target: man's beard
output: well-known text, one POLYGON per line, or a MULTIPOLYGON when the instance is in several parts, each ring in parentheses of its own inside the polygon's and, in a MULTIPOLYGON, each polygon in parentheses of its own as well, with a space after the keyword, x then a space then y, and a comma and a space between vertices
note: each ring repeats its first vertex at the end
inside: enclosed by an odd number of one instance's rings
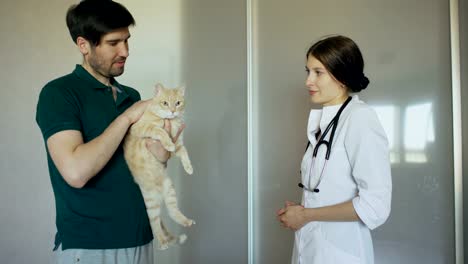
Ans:
POLYGON ((98 58, 91 56, 89 60, 89 64, 92 69, 96 72, 105 77, 108 78, 116 77, 122 75, 124 71, 124 67, 119 68, 115 67, 115 68, 112 67, 114 63, 113 61, 107 68, 105 65, 103 61, 98 58))
POLYGON ((108 78, 116 77, 122 75, 124 71, 124 68, 112 68, 112 66, 109 67, 111 68, 104 67, 100 64, 95 64, 90 61, 90 66, 97 72, 103 76, 107 77, 108 78))

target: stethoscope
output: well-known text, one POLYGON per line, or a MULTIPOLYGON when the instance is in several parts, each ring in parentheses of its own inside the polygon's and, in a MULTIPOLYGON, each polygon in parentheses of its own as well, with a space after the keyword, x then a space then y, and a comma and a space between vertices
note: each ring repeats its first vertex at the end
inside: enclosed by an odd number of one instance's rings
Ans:
MULTIPOLYGON (((318 187, 320 184, 324 170, 330 157, 331 149, 335 133, 338 123, 340 115, 350 101, 351 101, 352 97, 348 97, 347 99, 339 109, 337 113, 327 126, 325 130, 321 135, 314 149, 312 157, 312 163, 310 167, 309 174, 309 184, 310 182, 312 167, 316 166, 315 165, 315 161, 319 148, 322 144, 325 145, 326 149, 325 162, 320 174, 319 179, 316 185, 312 190, 302 184, 302 181, 297 185, 307 191, 318 193, 320 191, 318 187), (330 130, 331 128, 331 133, 328 141, 324 140, 326 136, 330 130)), ((306 152, 310 144, 309 140, 306 150, 306 152)))

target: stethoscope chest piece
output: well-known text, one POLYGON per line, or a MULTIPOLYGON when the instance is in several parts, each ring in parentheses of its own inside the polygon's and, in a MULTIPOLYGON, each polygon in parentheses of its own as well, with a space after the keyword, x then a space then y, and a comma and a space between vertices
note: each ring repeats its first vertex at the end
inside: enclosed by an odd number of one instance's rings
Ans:
POLYGON ((317 193, 318 193, 321 191, 317 188, 313 188, 315 189, 311 190, 303 185, 302 183, 298 183, 298 187, 299 187, 305 190, 310 191, 317 193))

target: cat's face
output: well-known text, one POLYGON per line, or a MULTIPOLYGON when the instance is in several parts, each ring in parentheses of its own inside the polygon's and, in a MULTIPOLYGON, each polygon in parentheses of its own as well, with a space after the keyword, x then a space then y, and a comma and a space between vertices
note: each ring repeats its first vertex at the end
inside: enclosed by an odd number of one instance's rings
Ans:
POLYGON ((171 119, 182 116, 185 108, 185 103, 184 99, 185 87, 181 87, 176 89, 172 89, 164 88, 161 84, 157 84, 155 90, 155 96, 153 97, 151 105, 149 106, 149 110, 156 114, 158 116, 165 119, 171 119))

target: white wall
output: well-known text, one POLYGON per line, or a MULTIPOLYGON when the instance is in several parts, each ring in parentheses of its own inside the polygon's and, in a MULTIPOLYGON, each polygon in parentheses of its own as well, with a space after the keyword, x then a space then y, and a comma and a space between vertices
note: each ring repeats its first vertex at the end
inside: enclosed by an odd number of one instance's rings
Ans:
POLYGON ((0 4, 0 31, 3 39, 0 41, 1 63, 0 79, 2 83, 0 102, 1 107, 0 116, 2 123, 0 153, 1 174, 0 181, 0 262, 16 264, 25 263, 49 263, 53 244, 55 210, 53 202, 53 196, 47 171, 47 166, 44 146, 41 134, 35 122, 35 110, 39 92, 43 85, 54 77, 70 72, 79 58, 65 26, 65 10, 73 1, 54 0, 48 2, 47 7, 43 2, 30 0, 6 0, 0 4))

